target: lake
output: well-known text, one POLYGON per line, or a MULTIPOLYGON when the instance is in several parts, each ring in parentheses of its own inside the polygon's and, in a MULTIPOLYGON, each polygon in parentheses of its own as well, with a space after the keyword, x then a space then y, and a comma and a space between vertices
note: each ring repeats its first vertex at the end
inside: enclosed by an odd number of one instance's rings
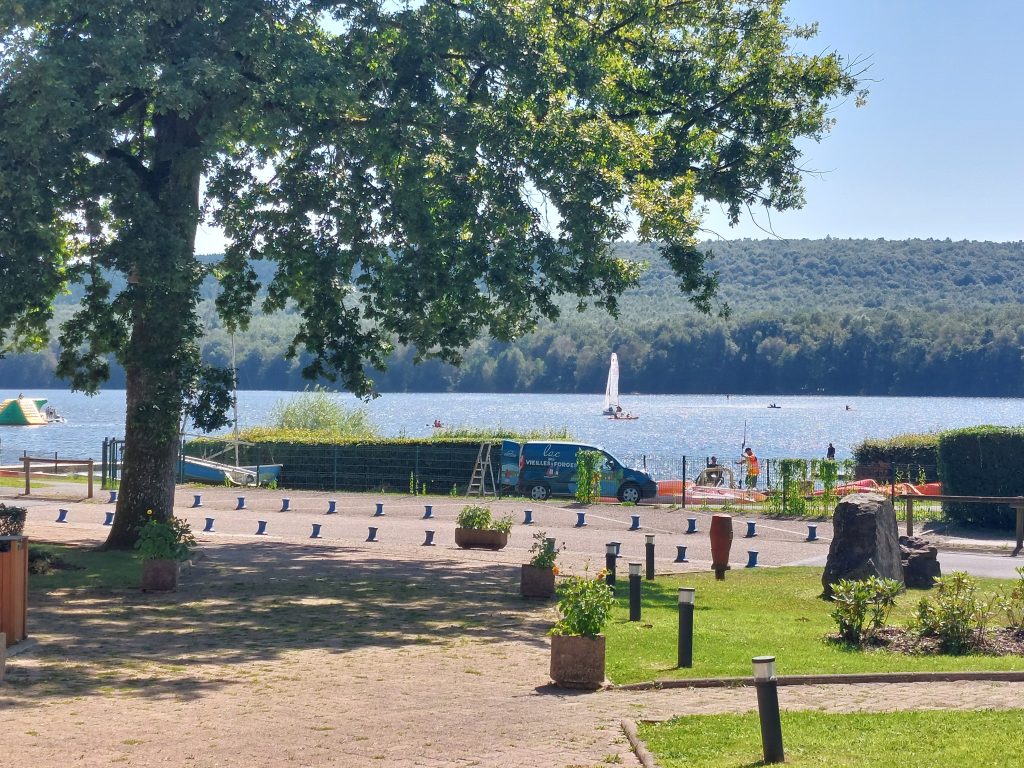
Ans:
MULTIPOLYGON (((621 457, 737 457, 745 440, 761 458, 823 458, 829 440, 836 446, 838 459, 850 457, 853 446, 866 437, 880 438, 908 432, 923 432, 981 424, 1018 426, 1024 423, 1023 399, 692 395, 622 395, 622 408, 640 416, 637 421, 614 421, 601 416, 602 395, 387 393, 364 406, 384 436, 428 436, 435 419, 452 426, 506 426, 519 429, 565 426, 578 441, 596 444, 621 457)), ((111 389, 93 397, 61 390, 25 391, 26 397, 46 397, 68 422, 38 427, 0 427, 0 463, 13 464, 25 451, 32 455, 99 459, 104 437, 124 437, 125 391, 111 389)), ((240 427, 264 424, 273 405, 296 396, 292 392, 246 391, 238 392, 240 427)), ((354 396, 336 395, 345 406, 361 405, 354 396)), ((1 392, 3 398, 18 395, 1 392)))

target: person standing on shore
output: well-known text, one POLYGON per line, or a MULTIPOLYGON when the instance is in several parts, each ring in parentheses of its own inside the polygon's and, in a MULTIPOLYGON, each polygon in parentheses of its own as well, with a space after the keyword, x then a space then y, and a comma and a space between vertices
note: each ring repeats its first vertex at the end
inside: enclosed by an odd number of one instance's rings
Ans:
POLYGON ((832 443, 829 442, 826 454, 826 459, 830 461, 835 461, 835 449, 832 443))
POLYGON ((749 489, 756 488, 759 472, 759 462, 756 456, 750 447, 747 447, 744 452, 742 462, 745 468, 745 487, 749 489))

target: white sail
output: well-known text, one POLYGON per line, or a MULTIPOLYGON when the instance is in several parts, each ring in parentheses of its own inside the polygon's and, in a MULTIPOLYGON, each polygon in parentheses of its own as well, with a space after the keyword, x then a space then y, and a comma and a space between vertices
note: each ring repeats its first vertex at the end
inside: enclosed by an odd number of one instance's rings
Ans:
POLYGON ((606 415, 614 414, 619 406, 619 395, 618 388, 619 372, 617 355, 612 352, 610 360, 610 365, 606 387, 604 406, 602 413, 606 415))

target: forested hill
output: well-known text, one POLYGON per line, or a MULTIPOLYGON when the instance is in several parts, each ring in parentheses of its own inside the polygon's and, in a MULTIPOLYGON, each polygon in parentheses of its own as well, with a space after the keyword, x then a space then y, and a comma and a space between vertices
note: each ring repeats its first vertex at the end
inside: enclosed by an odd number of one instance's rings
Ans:
MULTIPOLYGON (((484 340, 472 345, 460 370, 434 362, 413 366, 409 349, 396 353, 387 372, 375 376, 380 390, 554 392, 603 392, 609 352, 618 351, 622 367, 621 390, 656 393, 716 392, 938 395, 1024 395, 1024 243, 824 239, 792 241, 748 240, 709 243, 712 268, 720 274, 720 297, 732 310, 728 319, 702 316, 691 308, 653 248, 632 243, 619 246, 624 256, 651 262, 640 286, 623 297, 618 320, 597 309, 576 314, 574 300, 566 299, 564 317, 510 346, 484 340)), ((249 332, 236 338, 240 386, 252 389, 301 389, 307 384, 282 356, 296 318, 280 315, 257 318, 249 332)), ((51 378, 55 353, 0 359, 0 386, 19 389, 58 385, 51 378)), ((213 315, 211 300, 217 286, 205 285, 204 313, 209 327, 204 349, 208 360, 227 361, 229 342, 213 315)), ((73 295, 57 308, 58 319, 71 312, 73 295)), ((270 265, 257 265, 264 277, 270 275, 270 265)))

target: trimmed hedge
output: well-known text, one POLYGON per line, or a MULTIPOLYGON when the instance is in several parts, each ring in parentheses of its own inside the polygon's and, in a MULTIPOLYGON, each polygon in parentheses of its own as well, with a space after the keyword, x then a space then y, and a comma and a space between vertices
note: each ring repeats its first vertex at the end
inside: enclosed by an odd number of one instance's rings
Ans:
MULTIPOLYGON (((1012 428, 992 426, 980 426, 941 433, 938 449, 939 473, 942 479, 944 494, 986 496, 1024 496, 1024 428, 1012 428)), ((1006 505, 945 503, 944 512, 952 520, 967 526, 994 528, 1013 528, 1015 524, 1015 511, 1006 505)))
MULTIPOLYGON (((465 439, 447 441, 419 438, 388 438, 327 442, 322 437, 311 436, 309 442, 266 442, 239 445, 239 460, 241 465, 282 464, 279 487, 301 490, 323 490, 380 491, 447 494, 455 487, 460 495, 464 494, 471 478, 481 441, 465 439)), ((186 443, 184 450, 189 456, 208 457, 230 447, 230 451, 214 460, 224 460, 224 455, 233 456, 233 444, 229 439, 201 438, 186 443)), ((492 444, 491 458, 495 481, 500 482, 500 442, 492 444)))
POLYGON ((870 478, 882 482, 888 482, 891 476, 890 465, 895 465, 897 471, 903 473, 903 479, 916 483, 922 470, 928 483, 939 479, 938 464, 938 451, 939 439, 943 433, 924 433, 899 435, 886 439, 866 439, 853 448, 853 455, 857 466, 855 471, 858 479, 870 478))

